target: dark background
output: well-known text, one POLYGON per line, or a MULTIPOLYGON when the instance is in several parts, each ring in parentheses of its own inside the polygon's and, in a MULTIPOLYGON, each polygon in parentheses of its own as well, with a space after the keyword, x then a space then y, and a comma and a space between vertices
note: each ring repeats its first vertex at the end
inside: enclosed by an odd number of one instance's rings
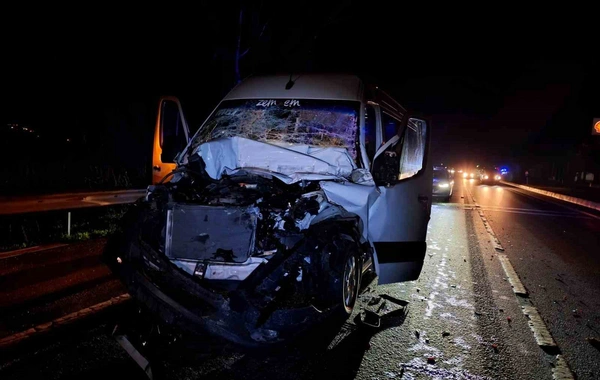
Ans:
POLYGON ((157 3, 138 7, 106 4, 82 7, 50 5, 46 10, 32 5, 27 9, 5 8, 2 30, 2 106, 0 110, 0 144, 2 163, 1 194, 61 191, 91 188, 142 187, 149 182, 152 138, 156 105, 160 95, 177 95, 181 100, 190 126, 194 129, 241 77, 260 72, 339 71, 354 72, 378 82, 410 110, 432 117, 434 161, 458 167, 477 164, 510 166, 517 176, 529 169, 534 177, 564 182, 576 170, 600 170, 598 137, 591 137, 592 118, 600 116, 598 37, 591 8, 530 9, 503 3, 461 9, 430 4, 359 2, 200 2, 189 9, 157 3))

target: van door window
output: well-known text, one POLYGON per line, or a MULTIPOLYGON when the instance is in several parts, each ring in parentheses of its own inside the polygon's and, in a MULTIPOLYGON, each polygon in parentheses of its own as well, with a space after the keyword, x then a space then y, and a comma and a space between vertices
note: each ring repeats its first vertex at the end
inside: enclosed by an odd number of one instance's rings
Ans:
POLYGON ((373 159, 377 150, 376 139, 377 130, 376 123, 376 116, 374 107, 370 105, 367 105, 365 111, 365 120, 363 132, 365 144, 366 152, 370 163, 373 159))
POLYGON ((382 111, 381 116, 382 120, 383 136, 383 144, 384 144, 397 134, 399 129, 400 124, 399 120, 393 117, 383 110, 382 111))
POLYGON ((426 142, 427 127, 425 121, 414 119, 409 119, 404 133, 403 140, 402 151, 400 161, 400 169, 399 178, 400 180, 414 176, 416 174, 423 168, 426 142))
POLYGON ((161 145, 162 151, 161 160, 165 163, 173 163, 177 154, 183 150, 187 144, 187 139, 184 130, 184 124, 177 103, 172 101, 163 101, 161 112, 161 145))

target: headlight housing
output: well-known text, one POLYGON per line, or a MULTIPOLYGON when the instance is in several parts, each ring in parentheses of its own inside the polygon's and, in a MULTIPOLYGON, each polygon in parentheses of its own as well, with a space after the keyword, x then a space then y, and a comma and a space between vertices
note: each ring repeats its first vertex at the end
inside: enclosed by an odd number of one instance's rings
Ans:
POLYGON ((500 175, 496 175, 495 178, 495 180, 500 180, 501 178, 501 176, 500 175))
POLYGON ((483 178, 484 179, 488 179, 489 178, 488 175, 484 175, 483 178))
POLYGON ((446 182, 442 183, 438 183, 438 187, 443 188, 447 188, 449 187, 449 183, 445 183, 446 182))

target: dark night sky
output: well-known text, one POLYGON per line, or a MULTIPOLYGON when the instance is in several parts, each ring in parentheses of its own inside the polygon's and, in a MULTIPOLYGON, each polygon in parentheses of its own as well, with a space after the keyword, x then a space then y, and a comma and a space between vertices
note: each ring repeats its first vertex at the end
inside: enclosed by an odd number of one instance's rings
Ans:
MULTIPOLYGON (((584 17, 586 10, 562 10, 554 17, 518 9, 410 9, 404 5, 393 8, 368 2, 343 2, 326 5, 322 2, 254 2, 246 7, 242 44, 252 48, 242 62, 242 76, 258 71, 293 70, 353 71, 373 78, 409 108, 431 116, 434 122, 433 149, 436 160, 465 161, 492 160, 499 163, 512 155, 535 150, 541 143, 560 143, 567 147, 589 135, 592 117, 600 115, 598 48, 598 33, 584 17), (257 37, 268 20, 263 35, 257 37)), ((144 121, 151 130, 151 113, 156 97, 162 94, 180 95, 192 124, 196 126, 233 83, 232 55, 236 45, 239 4, 219 2, 201 6, 193 11, 163 8, 153 17, 139 10, 128 15, 118 9, 94 10, 73 10, 74 17, 55 9, 52 16, 16 12, 2 25, 3 66, 1 122, 28 123, 47 134, 76 134, 85 129, 88 137, 103 131, 110 110, 145 111, 144 121)))

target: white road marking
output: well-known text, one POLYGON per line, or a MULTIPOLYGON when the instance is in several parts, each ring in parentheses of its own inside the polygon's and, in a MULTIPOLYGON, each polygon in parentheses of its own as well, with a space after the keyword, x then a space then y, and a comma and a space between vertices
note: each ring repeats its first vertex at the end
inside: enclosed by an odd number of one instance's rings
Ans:
POLYGON ((516 295, 523 296, 527 296, 528 294, 525 288, 521 282, 519 278, 510 261, 506 255, 497 255, 500 261, 506 275, 512 287, 513 291, 516 295))
POLYGON ((528 319, 528 324, 531 330, 533 331, 535 339, 539 346, 544 347, 555 347, 557 346, 536 308, 532 306, 526 305, 521 307, 523 312, 528 319))
POLYGON ((552 370, 553 379, 558 380, 574 380, 574 377, 571 372, 566 361, 562 355, 556 355, 556 361, 555 366, 552 370))

